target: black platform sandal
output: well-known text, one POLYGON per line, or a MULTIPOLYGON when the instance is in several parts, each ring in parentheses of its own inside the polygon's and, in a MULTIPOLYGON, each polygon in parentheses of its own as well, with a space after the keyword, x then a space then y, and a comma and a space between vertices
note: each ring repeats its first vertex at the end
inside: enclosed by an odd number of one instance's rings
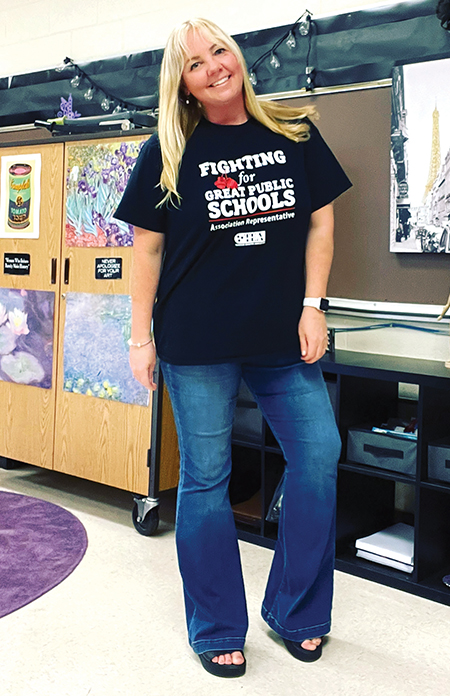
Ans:
POLYGON ((323 637, 320 637, 321 643, 313 650, 308 650, 302 647, 301 643, 305 641, 296 642, 283 638, 283 640, 287 649, 293 657, 303 662, 312 662, 316 661, 320 658, 322 654, 323 642, 323 637))
POLYGON ((211 660, 215 657, 229 653, 223 651, 209 651, 198 654, 198 656, 205 670, 215 676, 226 678, 231 678, 243 676, 246 670, 246 661, 243 652, 241 651, 245 661, 240 665, 231 664, 231 665, 215 663, 211 660))

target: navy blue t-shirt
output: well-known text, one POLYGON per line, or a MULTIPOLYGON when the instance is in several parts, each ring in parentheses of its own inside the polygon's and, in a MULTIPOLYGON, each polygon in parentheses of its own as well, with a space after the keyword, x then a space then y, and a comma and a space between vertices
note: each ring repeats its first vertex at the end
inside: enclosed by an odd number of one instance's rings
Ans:
POLYGON ((202 119, 187 143, 179 173, 178 190, 182 199, 179 205, 170 204, 155 208, 163 196, 159 183, 162 164, 158 137, 153 135, 142 149, 115 217, 135 226, 165 234, 165 255, 153 314, 156 346, 160 359, 173 364, 209 364, 264 355, 294 353, 299 351, 298 325, 304 296, 304 254, 311 212, 327 205, 352 185, 315 126, 311 124, 311 137, 307 142, 296 143, 271 131, 252 118, 242 125, 226 126, 214 124, 202 119))

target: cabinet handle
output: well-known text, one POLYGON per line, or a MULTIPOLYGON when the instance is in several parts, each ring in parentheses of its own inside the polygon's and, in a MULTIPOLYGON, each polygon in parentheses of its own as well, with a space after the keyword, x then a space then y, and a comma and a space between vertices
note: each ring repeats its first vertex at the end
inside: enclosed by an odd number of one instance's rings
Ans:
POLYGON ((403 459, 404 455, 403 451, 384 447, 379 447, 372 445, 368 444, 364 444, 363 449, 364 451, 374 455, 376 457, 388 457, 398 459, 403 459))
POLYGON ((57 266, 57 258, 52 258, 51 261, 51 284, 56 284, 57 266))
POLYGON ((69 284, 70 268, 70 258, 66 258, 65 260, 64 269, 64 284, 67 285, 69 284))

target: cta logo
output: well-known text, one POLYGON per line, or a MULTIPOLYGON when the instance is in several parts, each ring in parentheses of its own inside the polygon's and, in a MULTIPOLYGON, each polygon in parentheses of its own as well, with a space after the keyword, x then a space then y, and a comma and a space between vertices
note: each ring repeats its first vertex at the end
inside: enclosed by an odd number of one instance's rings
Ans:
POLYGON ((266 243, 266 231, 253 231, 251 232, 243 232, 236 234, 234 238, 235 246, 240 246, 261 245, 266 243))

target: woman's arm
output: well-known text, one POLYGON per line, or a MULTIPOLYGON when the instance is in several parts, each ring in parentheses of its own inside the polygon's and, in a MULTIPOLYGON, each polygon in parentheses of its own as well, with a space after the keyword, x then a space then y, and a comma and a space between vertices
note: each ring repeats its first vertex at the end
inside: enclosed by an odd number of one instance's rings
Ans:
MULTIPOLYGON (((331 203, 312 213, 307 240, 305 261, 306 283, 305 297, 326 297, 327 286, 333 255, 334 246, 333 241, 334 223, 333 204, 331 203)), ((298 328, 300 341, 302 359, 307 363, 314 363, 324 355, 327 345, 327 327, 324 313, 312 307, 305 307, 302 312, 298 328)))
MULTIPOLYGON (((158 285, 164 248, 164 234, 135 227, 134 232, 132 283, 132 316, 131 339, 133 343, 147 343, 151 335, 151 327, 153 308, 158 285)), ((131 346, 129 361, 134 376, 145 388, 153 390, 157 388, 153 374, 155 369, 156 359, 155 344, 152 342, 139 348, 131 346)))

